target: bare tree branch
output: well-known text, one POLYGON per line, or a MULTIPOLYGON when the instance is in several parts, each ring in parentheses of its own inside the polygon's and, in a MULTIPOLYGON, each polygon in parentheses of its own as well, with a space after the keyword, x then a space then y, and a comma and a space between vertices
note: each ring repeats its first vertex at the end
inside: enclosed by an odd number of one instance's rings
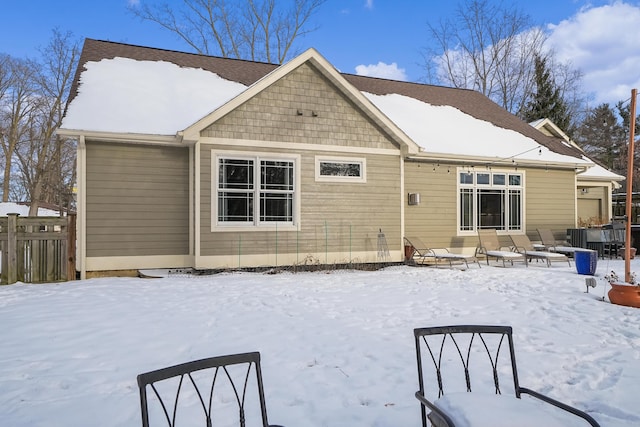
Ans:
POLYGON ((431 80, 441 84, 447 84, 455 87, 473 89, 483 93, 508 110, 515 113, 521 108, 531 88, 534 54, 542 52, 546 36, 542 31, 531 27, 529 17, 515 8, 503 9, 501 5, 491 3, 486 0, 469 0, 457 6, 455 20, 442 21, 438 26, 429 25, 429 34, 435 46, 426 52, 427 69, 431 80))
POLYGON ((8 202, 10 193, 13 162, 17 151, 25 138, 28 119, 31 115, 35 107, 34 99, 35 91, 35 78, 36 68, 32 61, 23 60, 4 56, 3 67, 0 71, 3 75, 0 79, 3 87, 0 99, 0 145, 4 156, 2 190, 2 202, 8 202))
POLYGON ((183 0, 181 10, 175 10, 165 3, 157 4, 145 2, 138 6, 130 6, 129 10, 140 19, 153 22, 174 33, 198 53, 262 61, 283 63, 289 57, 295 41, 315 29, 307 28, 310 19, 326 0, 289 0, 290 8, 286 9, 286 2, 271 0, 244 0, 238 1, 216 0, 183 0))

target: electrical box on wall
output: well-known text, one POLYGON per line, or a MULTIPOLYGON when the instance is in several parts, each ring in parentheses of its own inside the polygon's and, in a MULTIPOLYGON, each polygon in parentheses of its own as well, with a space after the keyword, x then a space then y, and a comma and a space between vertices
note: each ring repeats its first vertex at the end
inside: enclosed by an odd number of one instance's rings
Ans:
POLYGON ((408 193, 408 204, 411 205, 419 205, 420 203, 420 193, 408 193))

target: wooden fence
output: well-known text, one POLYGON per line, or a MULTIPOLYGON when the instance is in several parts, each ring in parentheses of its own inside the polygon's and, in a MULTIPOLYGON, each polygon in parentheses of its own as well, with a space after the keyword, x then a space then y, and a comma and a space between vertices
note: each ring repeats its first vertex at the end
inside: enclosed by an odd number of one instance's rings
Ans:
POLYGON ((75 265, 75 228, 76 218, 75 214, 71 214, 66 217, 21 217, 17 214, 10 213, 5 217, 0 217, 0 284, 12 284, 18 281, 28 283, 41 283, 74 280, 76 276, 75 265))

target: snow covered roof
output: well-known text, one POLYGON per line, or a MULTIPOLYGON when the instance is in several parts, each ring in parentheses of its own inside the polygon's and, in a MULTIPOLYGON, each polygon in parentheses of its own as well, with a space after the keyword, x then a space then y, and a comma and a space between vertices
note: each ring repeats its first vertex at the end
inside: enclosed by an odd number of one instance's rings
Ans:
MULTIPOLYGON (((365 96, 403 130, 407 135, 427 152, 463 156, 494 157, 498 160, 526 160, 579 163, 576 158, 553 152, 533 139, 516 131, 499 127, 485 120, 480 120, 449 105, 433 105, 414 98, 398 94, 378 95, 365 93, 365 96)), ((586 163, 591 163, 587 158, 586 163)))
MULTIPOLYGON (((591 167, 585 171, 578 174, 578 179, 591 180, 618 181, 622 181, 626 177, 615 173, 596 163, 595 166, 591 167)), ((585 159, 590 160, 586 156, 585 159)))
POLYGON ((90 61, 83 65, 87 69, 81 74, 78 94, 68 107, 62 126, 67 129, 86 130, 106 132, 174 135, 244 91, 247 87, 239 83, 221 78, 216 74, 205 70, 183 67, 164 61, 140 61, 127 58, 118 57, 97 62, 90 61))
MULTIPOLYGON (((579 173, 578 178, 582 180, 597 181, 620 181, 625 179, 625 177, 615 173, 598 164, 588 157, 583 155, 583 159, 592 163, 595 165, 579 173)), ((554 122, 547 118, 542 118, 529 123, 531 126, 571 145, 582 151, 580 147, 565 134, 554 122)))
MULTIPOLYGON (((93 132, 174 136, 244 92, 280 66, 276 65, 184 53, 87 39, 85 44, 62 127, 66 134, 93 132)), ((541 133, 475 91, 342 74, 344 85, 350 83, 378 109, 427 154, 538 161, 590 165, 579 151, 541 133)))

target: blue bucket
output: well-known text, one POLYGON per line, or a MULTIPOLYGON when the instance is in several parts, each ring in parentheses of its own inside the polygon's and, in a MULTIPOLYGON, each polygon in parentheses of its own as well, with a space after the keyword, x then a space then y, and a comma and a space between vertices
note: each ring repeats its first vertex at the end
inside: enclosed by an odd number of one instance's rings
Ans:
POLYGON ((598 255, 597 251, 591 250, 579 250, 574 253, 576 267, 578 274, 587 275, 595 275, 597 265, 598 255))

